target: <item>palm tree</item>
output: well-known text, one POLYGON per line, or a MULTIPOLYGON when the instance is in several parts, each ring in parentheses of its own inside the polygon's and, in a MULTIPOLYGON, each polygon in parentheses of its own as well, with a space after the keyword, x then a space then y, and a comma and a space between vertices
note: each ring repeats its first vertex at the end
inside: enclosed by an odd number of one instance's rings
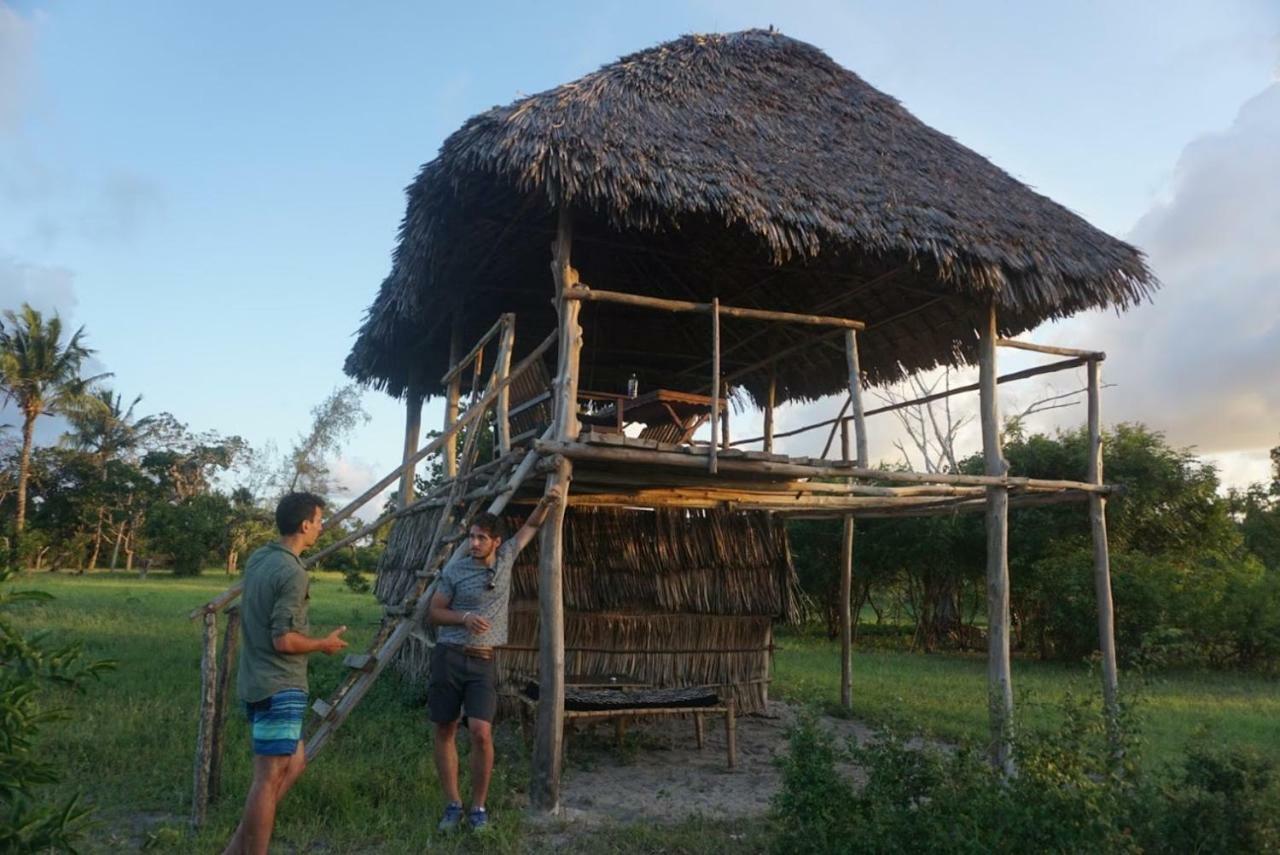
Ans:
MULTIPOLYGON (((108 479, 108 464, 123 458, 138 447, 150 434, 155 418, 147 417, 134 421, 134 410, 143 398, 137 395, 126 407, 122 396, 103 386, 98 386, 85 394, 80 400, 63 405, 64 414, 72 429, 62 436, 63 444, 90 454, 94 461, 104 486, 108 479)), ((99 505, 91 555, 85 568, 90 571, 95 570, 101 548, 104 525, 114 521, 114 510, 109 511, 105 502, 99 505)), ((124 524, 118 527, 112 562, 114 566, 124 533, 124 524)), ((131 495, 125 504, 131 504, 131 495)))
POLYGON ((17 541, 25 526, 27 490, 31 450, 36 420, 42 415, 51 415, 85 403, 87 385, 109 374, 85 378, 80 376, 83 362, 95 352, 83 345, 84 330, 82 326, 64 343, 62 324, 57 312, 47 321, 39 311, 24 303, 20 311, 6 310, 0 323, 0 389, 6 401, 15 403, 23 417, 23 438, 20 456, 15 534, 12 550, 16 556, 17 541))

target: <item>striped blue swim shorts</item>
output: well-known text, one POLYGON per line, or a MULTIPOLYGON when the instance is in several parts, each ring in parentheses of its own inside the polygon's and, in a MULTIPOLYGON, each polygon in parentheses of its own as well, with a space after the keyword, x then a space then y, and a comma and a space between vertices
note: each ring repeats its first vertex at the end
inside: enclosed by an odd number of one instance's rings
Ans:
POLYGON ((245 710, 251 729, 253 751, 254 755, 283 756, 293 755, 302 736, 302 727, 308 703, 308 695, 304 690, 288 689, 276 693, 263 700, 245 704, 245 710))

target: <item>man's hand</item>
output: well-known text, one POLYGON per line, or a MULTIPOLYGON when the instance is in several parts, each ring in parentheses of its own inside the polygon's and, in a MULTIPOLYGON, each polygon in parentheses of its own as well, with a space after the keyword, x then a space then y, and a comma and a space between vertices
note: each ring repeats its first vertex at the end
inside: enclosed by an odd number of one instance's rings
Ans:
POLYGON ((348 628, 344 625, 338 627, 329 634, 320 640, 319 650, 326 655, 333 655, 345 648, 348 647, 348 643, 340 637, 348 628))
POLYGON ((488 620, 478 615, 468 613, 464 619, 464 625, 468 632, 474 635, 479 635, 489 631, 491 625, 488 620))

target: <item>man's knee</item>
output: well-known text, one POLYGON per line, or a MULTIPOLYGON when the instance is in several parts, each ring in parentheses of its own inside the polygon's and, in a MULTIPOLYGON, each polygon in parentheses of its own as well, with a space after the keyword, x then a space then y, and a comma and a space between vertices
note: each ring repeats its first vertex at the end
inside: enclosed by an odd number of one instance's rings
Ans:
POLYGON ((453 740, 456 736, 458 728, 457 720, 448 722, 433 722, 434 739, 438 742, 449 741, 453 740))
POLYGON ((274 788, 279 786, 285 779, 294 760, 294 755, 256 755, 254 769, 254 785, 274 788))
POLYGON ((469 719, 468 726, 472 741, 479 744, 488 744, 492 742, 492 726, 490 722, 472 718, 473 719, 469 719))

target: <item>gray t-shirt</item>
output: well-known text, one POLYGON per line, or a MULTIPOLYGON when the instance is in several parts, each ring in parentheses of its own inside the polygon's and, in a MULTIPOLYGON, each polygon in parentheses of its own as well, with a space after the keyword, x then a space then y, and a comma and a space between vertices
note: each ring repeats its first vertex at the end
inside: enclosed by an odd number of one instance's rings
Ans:
POLYGON ((505 541, 498 547, 493 568, 489 567, 469 554, 448 562, 436 583, 436 593, 445 597, 452 611, 468 612, 486 619, 492 625, 487 633, 472 635, 463 625, 440 626, 437 632, 438 643, 462 646, 497 646, 506 644, 508 637, 508 609, 512 570, 518 552, 514 538, 505 541))

